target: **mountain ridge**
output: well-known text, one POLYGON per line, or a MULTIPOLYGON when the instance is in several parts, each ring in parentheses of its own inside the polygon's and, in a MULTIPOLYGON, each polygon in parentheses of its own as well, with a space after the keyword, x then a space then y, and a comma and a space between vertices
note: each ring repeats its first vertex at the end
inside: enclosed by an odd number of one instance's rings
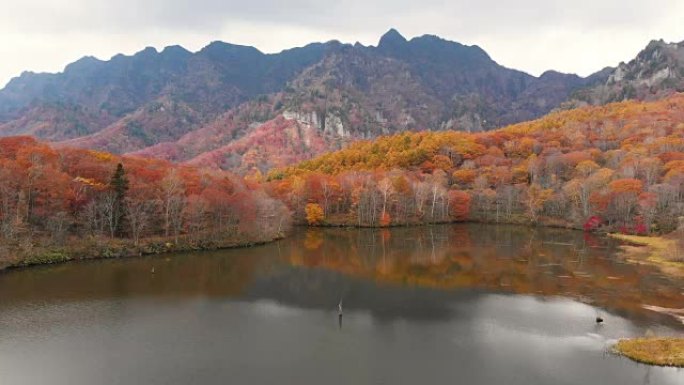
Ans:
MULTIPOLYGON (((293 135, 327 145, 310 149, 306 142, 289 144, 298 148, 283 148, 298 160, 338 147, 348 141, 405 131, 456 129, 466 131, 483 131, 539 117, 557 108, 567 108, 584 104, 601 104, 633 97, 643 99, 659 97, 684 85, 679 76, 684 60, 684 43, 653 42, 633 61, 604 69, 586 77, 549 70, 538 77, 499 65, 479 46, 449 41, 434 35, 422 35, 408 40, 395 29, 389 29, 375 46, 351 45, 334 40, 323 43, 313 43, 275 53, 264 53, 253 47, 215 41, 194 53, 176 44, 160 50, 149 47, 129 56, 119 54, 106 61, 87 56, 67 65, 61 74, 24 73, 0 91, 0 136, 27 134, 61 144, 189 162, 207 152, 213 152, 212 159, 220 158, 216 150, 236 151, 230 142, 251 143, 250 135, 264 137, 260 128, 273 133, 284 127, 280 118, 293 122, 289 129, 306 130, 312 135, 293 135), (646 92, 641 81, 650 76, 658 79, 646 92), (634 91, 629 91, 632 83, 640 81, 634 91)), ((238 165, 237 170, 247 172, 245 165, 234 160, 246 154, 238 152, 222 154, 229 161, 212 163, 238 165)), ((260 168, 277 165, 266 162, 260 168)))

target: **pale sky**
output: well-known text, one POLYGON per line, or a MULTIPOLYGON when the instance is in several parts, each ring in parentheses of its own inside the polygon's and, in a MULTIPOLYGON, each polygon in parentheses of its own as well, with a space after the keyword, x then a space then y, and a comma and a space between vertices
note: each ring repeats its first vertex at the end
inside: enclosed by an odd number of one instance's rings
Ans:
POLYGON ((59 72, 69 63, 87 55, 106 60, 117 53, 132 54, 148 46, 158 48, 178 44, 194 52, 215 40, 253 46, 270 53, 316 41, 338 40, 348 43, 360 42, 366 45, 376 45, 379 37, 391 27, 396 28, 407 38, 428 34, 438 35, 446 39, 481 46, 500 64, 536 75, 549 69, 586 75, 631 59, 653 38, 668 41, 684 41, 684 0, 526 0, 508 1, 486 0, 335 0, 73 0, 3 0, 0 4, 0 87, 25 70, 37 72, 59 72))

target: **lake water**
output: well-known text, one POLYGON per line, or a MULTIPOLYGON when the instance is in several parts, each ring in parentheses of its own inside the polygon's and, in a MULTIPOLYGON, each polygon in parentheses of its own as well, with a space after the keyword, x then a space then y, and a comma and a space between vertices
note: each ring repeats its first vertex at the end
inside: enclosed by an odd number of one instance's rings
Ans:
POLYGON ((647 266, 622 263, 613 240, 572 231, 484 225, 441 226, 385 230, 357 229, 302 229, 284 241, 252 248, 136 259, 85 262, 10 271, 0 275, 0 384, 369 384, 684 384, 684 370, 640 365, 607 352, 610 343, 620 337, 682 334, 684 327, 674 318, 644 309, 643 305, 684 308, 684 287, 647 266), (343 317, 338 317, 338 302, 343 301, 343 317), (595 325, 596 315, 605 319, 604 325, 595 325))

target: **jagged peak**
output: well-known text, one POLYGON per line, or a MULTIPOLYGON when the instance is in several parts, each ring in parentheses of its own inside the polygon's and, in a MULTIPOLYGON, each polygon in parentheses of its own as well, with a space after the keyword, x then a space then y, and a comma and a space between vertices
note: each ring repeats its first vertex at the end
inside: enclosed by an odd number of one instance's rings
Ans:
POLYGON ((158 54, 158 52, 156 48, 149 46, 147 47, 146 47, 142 50, 136 53, 134 56, 150 55, 154 55, 158 54))
POLYGON ((101 62, 101 60, 100 60, 95 57, 91 55, 87 55, 89 56, 84 56, 71 64, 71 65, 76 64, 81 64, 92 63, 101 62))
POLYGON ((384 34, 381 38, 378 45, 379 48, 398 45, 403 44, 408 42, 396 29, 392 28, 384 34))
POLYGON ((192 54, 190 51, 179 45, 169 45, 171 46, 166 46, 162 51, 161 53, 164 54, 184 54, 182 55, 192 54))
POLYGON ((461 45, 463 44, 453 41, 447 40, 441 37, 434 34, 424 34, 422 35, 411 39, 412 42, 429 41, 445 42, 450 43, 461 45))
POLYGON ((539 77, 547 77, 560 75, 562 74, 558 71, 550 69, 543 72, 539 77))
POLYGON ((660 39, 654 39, 649 42, 646 48, 656 46, 661 46, 666 44, 666 42, 662 38, 660 39))
POLYGON ((408 45, 415 48, 436 50, 436 53, 446 54, 450 55, 467 56, 487 61, 493 61, 487 52, 478 45, 466 45, 459 42, 445 39, 433 34, 427 34, 412 38, 408 43, 408 45))
POLYGON ((250 52, 255 54, 264 55, 261 51, 256 48, 252 46, 239 45, 225 42, 221 41, 214 41, 209 44, 200 50, 199 53, 224 52, 232 53, 241 52, 250 52))
POLYGON ((64 70, 66 72, 76 70, 80 71, 90 66, 98 63, 102 63, 102 61, 93 56, 84 56, 76 61, 67 65, 64 70))

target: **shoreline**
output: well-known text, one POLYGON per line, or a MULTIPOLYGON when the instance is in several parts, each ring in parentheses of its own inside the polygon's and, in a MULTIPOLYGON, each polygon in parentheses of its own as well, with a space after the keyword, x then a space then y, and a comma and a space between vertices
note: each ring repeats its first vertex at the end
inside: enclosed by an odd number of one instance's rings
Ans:
MULTIPOLYGON (((177 243, 172 239, 162 238, 153 238, 142 240, 137 246, 130 239, 113 239, 105 237, 95 237, 85 240, 66 242, 70 246, 43 246, 31 247, 32 251, 28 252, 17 251, 18 247, 7 247, 11 256, 13 249, 15 255, 3 260, 0 253, 0 275, 9 271, 33 267, 77 262, 141 257, 183 252, 202 251, 212 251, 226 249, 246 248, 270 243, 286 238, 290 234, 280 234, 272 239, 257 239, 239 240, 228 238, 218 240, 199 242, 188 241, 186 237, 180 237, 177 243)), ((377 226, 342 223, 324 223, 317 225, 309 225, 305 223, 293 224, 299 228, 337 228, 378 230, 405 227, 423 227, 462 224, 479 224, 512 226, 554 228, 576 231, 582 231, 581 229, 550 224, 521 223, 513 221, 507 222, 498 222, 483 220, 470 220, 468 221, 447 221, 427 223, 417 223, 395 224, 387 226, 377 226)), ((606 235, 597 232, 595 234, 606 235)))
POLYGON ((614 233, 608 233, 609 237, 628 243, 620 247, 623 256, 629 263, 644 263, 658 268, 664 274, 671 277, 680 278, 684 277, 684 256, 678 258, 673 254, 676 254, 679 247, 676 238, 671 239, 669 235, 659 235, 647 236, 629 235, 614 233))
POLYGON ((639 338, 621 339, 614 345, 612 349, 615 354, 625 357, 638 363, 654 366, 667 367, 684 368, 684 338, 647 337, 645 338, 639 338))
POLYGON ((179 243, 173 240, 156 238, 141 242, 135 246, 131 240, 93 238, 71 246, 37 247, 37 251, 26 255, 17 255, 9 260, 0 261, 0 275, 6 272, 38 266, 53 265, 65 263, 111 259, 135 258, 160 255, 171 253, 202 251, 211 251, 227 249, 247 248, 266 244, 283 239, 287 235, 280 235, 270 239, 253 239, 241 240, 226 238, 218 240, 199 242, 193 242, 186 239, 179 239, 179 243))
MULTIPOLYGON (((622 256, 630 263, 643 263, 653 266, 658 269, 665 275, 671 278, 684 278, 684 260, 676 258, 677 252, 679 247, 676 235, 642 236, 609 233, 608 237, 628 243, 620 247, 622 256)), ((645 338, 628 338, 619 340, 612 348, 615 353, 636 362, 648 365, 684 368, 684 338, 662 337, 647 337, 645 338)), ((684 322, 684 309, 673 309, 651 308, 650 310, 670 315, 684 322)))
MULTIPOLYGON (((351 223, 343 221, 327 221, 317 224, 309 224, 304 221, 293 224, 298 227, 325 228, 352 228, 375 229, 383 229, 407 227, 414 227, 440 225, 461 224, 472 224, 503 225, 518 226, 530 228, 551 228, 580 231, 586 231, 580 226, 575 226, 570 223, 562 222, 555 220, 545 220, 541 217, 538 221, 524 220, 504 220, 498 221, 494 219, 482 218, 473 218, 466 220, 449 220, 430 222, 423 222, 415 221, 403 223, 394 223, 387 225, 378 225, 351 223)), ((591 231, 588 233, 604 235, 610 234, 608 231, 591 231)))
MULTIPOLYGON (((95 237, 75 243, 66 242, 71 246, 37 246, 28 254, 11 257, 5 260, 0 259, 0 274, 6 271, 36 266, 91 260, 130 258, 159 255, 169 253, 245 248, 270 243, 286 238, 290 234, 281 234, 271 239, 255 239, 239 240, 230 238, 208 241, 191 241, 182 236, 176 244, 173 239, 161 238, 153 238, 141 241, 139 245, 134 245, 132 241, 127 239, 114 239, 103 237, 95 237)), ((316 225, 301 223, 293 224, 299 228, 338 228, 379 230, 406 227, 423 227, 462 224, 478 224, 560 229, 572 231, 584 231, 583 229, 565 223, 545 222, 542 218, 539 222, 521 221, 496 221, 485 219, 474 219, 465 221, 442 221, 426 223, 416 222, 383 226, 377 225, 362 225, 340 222, 326 222, 316 225)), ((662 235, 644 236, 632 236, 599 231, 593 231, 589 233, 616 239, 641 246, 633 248, 643 252, 643 246, 650 247, 648 241, 662 239, 662 235)), ((631 263, 637 263, 644 261, 644 257, 634 258, 634 252, 625 251, 626 246, 621 246, 631 263)), ((681 276, 670 272, 663 272, 671 276, 681 276)), ((682 275, 684 275, 684 266, 682 266, 682 275)))

